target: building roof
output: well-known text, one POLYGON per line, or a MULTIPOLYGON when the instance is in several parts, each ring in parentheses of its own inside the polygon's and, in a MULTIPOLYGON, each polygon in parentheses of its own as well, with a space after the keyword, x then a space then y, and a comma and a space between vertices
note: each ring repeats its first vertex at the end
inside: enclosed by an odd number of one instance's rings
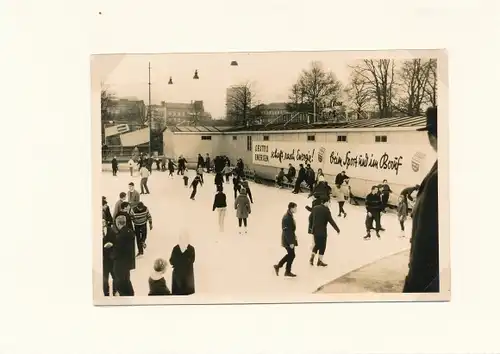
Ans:
POLYGON ((325 122, 311 123, 311 124, 304 122, 291 122, 287 124, 280 123, 263 125, 256 125, 248 127, 242 126, 230 128, 228 131, 234 132, 251 131, 283 131, 296 130, 319 129, 344 129, 367 128, 385 128, 408 127, 414 127, 425 126, 426 122, 426 117, 419 116, 421 117, 406 117, 370 119, 355 120, 348 122, 325 122))
POLYGON ((169 129, 173 132, 198 132, 202 133, 219 132, 237 132, 276 131, 304 130, 315 129, 346 129, 369 128, 386 128, 409 127, 416 127, 425 126, 426 122, 426 117, 404 117, 390 118, 368 119, 357 120, 348 122, 340 122, 314 123, 310 124, 305 122, 291 122, 287 124, 282 123, 262 125, 256 125, 248 127, 244 126, 239 126, 235 127, 219 125, 220 126, 170 126, 169 129))

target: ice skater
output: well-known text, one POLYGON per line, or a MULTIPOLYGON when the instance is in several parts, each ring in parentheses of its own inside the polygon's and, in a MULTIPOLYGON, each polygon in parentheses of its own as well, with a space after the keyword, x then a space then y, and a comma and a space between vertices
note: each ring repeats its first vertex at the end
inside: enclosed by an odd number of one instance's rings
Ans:
POLYGON ((246 191, 251 203, 253 204, 253 199, 250 187, 248 182, 245 177, 242 177, 241 180, 241 187, 246 189, 246 191))
POLYGON ((144 250, 146 247, 147 231, 147 222, 149 225, 149 230, 153 230, 152 218, 148 208, 140 201, 137 206, 133 208, 130 214, 132 220, 134 224, 135 228, 136 239, 138 251, 137 257, 138 257, 144 254, 144 250))
POLYGON ((192 182, 190 186, 192 188, 192 192, 190 198, 191 200, 195 200, 196 192, 197 194, 197 189, 198 185, 203 185, 203 183, 199 175, 196 175, 192 182))
POLYGON ((232 169, 229 163, 230 162, 227 162, 222 172, 225 176, 226 183, 230 183, 230 176, 232 173, 232 169))
POLYGON ((204 172, 203 167, 199 166, 196 170, 197 175, 200 176, 201 182, 204 183, 204 175, 203 177, 204 172))
POLYGON ((365 222, 366 230, 366 234, 364 237, 365 240, 371 240, 371 234, 370 232, 373 227, 373 223, 375 222, 375 226, 376 236, 380 239, 381 237, 379 233, 382 229, 380 222, 380 219, 382 207, 382 203, 381 198, 378 192, 378 186, 372 186, 370 194, 367 195, 365 199, 366 210, 367 212, 365 222))
POLYGON ((118 162, 116 156, 114 156, 111 162, 112 168, 113 176, 116 176, 117 175, 118 167, 118 162))
POLYGON ((284 276, 287 277, 296 277, 296 275, 291 272, 292 265, 295 258, 295 249, 298 245, 297 238, 295 233, 296 229, 296 224, 293 216, 297 210, 297 204, 293 202, 289 202, 287 211, 282 219, 282 228, 281 241, 282 247, 284 247, 287 253, 274 267, 275 272, 278 277, 279 273, 279 270, 286 264, 284 276))
POLYGON ((144 166, 140 169, 139 173, 141 177, 140 185, 141 189, 141 194, 150 194, 150 192, 147 184, 149 176, 151 175, 151 170, 149 169, 145 166, 144 166))
POLYGON ((311 256, 309 262, 312 266, 314 263, 315 256, 318 252, 318 257, 317 266, 326 268, 327 264, 323 262, 323 257, 326 249, 327 241, 327 227, 329 223, 335 229, 338 234, 340 234, 340 230, 339 228, 333 219, 329 207, 329 200, 323 200, 322 199, 323 203, 312 208, 311 217, 312 215, 312 232, 314 239, 314 245, 311 256))
POLYGON ((408 212, 408 208, 404 199, 404 196, 400 195, 398 198, 398 203, 397 210, 398 220, 400 224, 401 232, 400 236, 405 238, 405 225, 404 225, 407 218, 408 212))
POLYGON ((241 190, 242 186, 241 187, 241 182, 240 177, 236 172, 233 177, 233 182, 234 198, 236 199, 238 195, 238 194, 241 190))
POLYGON ((248 220, 247 222, 248 217, 251 213, 251 208, 250 201, 247 195, 245 188, 241 188, 240 194, 235 200, 234 206, 238 220, 239 231, 238 232, 240 236, 242 233, 241 229, 243 223, 244 229, 244 233, 247 234, 248 220))
POLYGON ((218 172, 217 171, 214 180, 214 184, 216 185, 216 189, 217 191, 220 186, 222 188, 224 181, 222 173, 218 172))
POLYGON ((227 200, 226 196, 223 192, 223 188, 222 185, 218 185, 217 188, 217 193, 215 194, 213 206, 213 211, 217 210, 218 218, 219 231, 222 232, 224 231, 224 221, 226 212, 227 204, 227 200))
POLYGON ((339 211, 337 216, 339 217, 343 214, 344 219, 347 215, 347 214, 344 209, 344 205, 345 203, 349 198, 349 189, 347 184, 346 183, 347 180, 344 180, 340 187, 337 191, 337 196, 338 207, 339 211))
POLYGON ((187 188, 188 188, 188 185, 189 177, 186 175, 183 176, 184 187, 187 188))
POLYGON ((175 166, 174 162, 170 159, 168 161, 168 165, 169 177, 173 178, 173 175, 175 170, 175 166))

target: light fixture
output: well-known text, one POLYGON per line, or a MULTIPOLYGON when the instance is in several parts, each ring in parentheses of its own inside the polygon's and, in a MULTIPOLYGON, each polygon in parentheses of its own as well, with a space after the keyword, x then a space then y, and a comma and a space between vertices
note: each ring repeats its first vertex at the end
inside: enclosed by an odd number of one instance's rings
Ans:
POLYGON ((172 85, 173 83, 171 75, 168 82, 168 85, 172 85))
POLYGON ((230 66, 238 66, 238 62, 233 60, 233 62, 232 60, 230 66))
POLYGON ((193 79, 198 80, 199 79, 198 72, 196 69, 193 77, 193 79))

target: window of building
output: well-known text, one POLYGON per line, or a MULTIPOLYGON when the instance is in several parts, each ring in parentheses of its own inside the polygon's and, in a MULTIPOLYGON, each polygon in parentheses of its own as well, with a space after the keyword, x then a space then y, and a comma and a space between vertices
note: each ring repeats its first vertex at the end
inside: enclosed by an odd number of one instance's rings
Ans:
POLYGON ((247 136, 247 151, 252 151, 252 136, 247 136))
POLYGON ((307 137, 307 141, 315 141, 315 135, 308 135, 307 137))
POLYGON ((237 136, 232 136, 232 140, 235 141, 233 140, 237 140, 237 136))
POLYGON ((337 138, 337 142, 347 142, 347 136, 345 135, 338 135, 337 138))
POLYGON ((263 138, 264 141, 269 141, 269 135, 264 135, 263 138))
POLYGON ((211 136, 201 136, 201 140, 213 140, 211 138, 213 137, 211 136))
POLYGON ((383 135, 385 136, 375 136, 375 142, 378 143, 386 143, 387 141, 387 136, 383 135))

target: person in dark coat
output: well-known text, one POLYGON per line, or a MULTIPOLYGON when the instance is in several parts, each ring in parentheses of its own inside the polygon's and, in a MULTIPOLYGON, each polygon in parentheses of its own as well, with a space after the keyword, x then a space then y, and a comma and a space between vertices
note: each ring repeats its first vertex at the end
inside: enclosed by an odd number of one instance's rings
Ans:
POLYGON ((204 160, 201 154, 198 154, 197 163, 196 169, 201 168, 199 167, 203 168, 205 164, 204 160))
POLYGON ((103 220, 104 218, 109 226, 113 224, 113 219, 106 197, 103 196, 102 199, 102 208, 103 220))
POLYGON ((312 169, 310 164, 307 164, 306 173, 306 178, 305 180, 311 193, 313 193, 315 183, 316 179, 314 170, 312 169))
POLYGON ((214 212, 217 208, 218 218, 219 231, 222 232, 224 231, 224 222, 226 213, 227 205, 227 200, 226 196, 223 191, 223 187, 221 186, 217 186, 217 192, 215 195, 213 205, 213 210, 214 212))
POLYGON ((241 183, 240 177, 236 172, 233 177, 233 182, 234 198, 236 199, 238 195, 242 188, 241 183))
POLYGON ((331 188, 325 180, 323 176, 320 176, 316 185, 313 189, 309 195, 309 197, 315 194, 319 194, 324 196, 328 198, 329 200, 331 193, 331 188))
POLYGON ((168 161, 168 165, 169 177, 172 177, 173 179, 173 174, 175 170, 175 166, 174 162, 170 159, 168 161))
POLYGON ((205 166, 207 173, 210 173, 211 169, 211 162, 208 152, 206 155, 205 162, 205 166))
MULTIPOLYGON (((421 183, 414 209, 412 224, 411 248, 408 274, 406 277, 403 292, 408 293, 425 293, 430 292, 434 293, 440 291, 439 265, 439 236, 438 213, 438 159, 433 166, 427 175, 421 183)), ((420 128, 419 131, 427 131, 428 138, 431 146, 437 152, 438 143, 437 114, 437 108, 434 107, 427 110, 427 124, 425 128, 420 128)))
POLYGON ((117 214, 115 218, 115 227, 116 225, 116 220, 118 216, 124 216, 126 220, 126 225, 128 229, 134 230, 132 219, 130 215, 130 209, 131 211, 130 204, 127 202, 123 202, 121 205, 121 209, 117 214))
POLYGON ((184 175, 184 174, 186 167, 186 162, 187 162, 185 158, 181 155, 178 160, 178 165, 177 163, 178 168, 177 175, 182 174, 180 175, 184 175))
POLYGON ((367 240, 371 239, 371 235, 370 231, 373 227, 373 222, 375 222, 375 227, 376 235, 380 240, 380 235, 379 233, 382 229, 380 221, 382 208, 382 203, 380 195, 378 190, 378 186, 372 186, 371 191, 365 198, 365 204, 367 213, 365 221, 366 231, 367 232, 363 239, 367 240))
POLYGON ((335 180, 335 184, 337 188, 341 188, 339 187, 343 184, 344 180, 349 179, 349 176, 347 176, 345 171, 342 171, 336 176, 335 180))
POLYGON ((169 261, 173 268, 172 277, 172 295, 190 295, 195 293, 194 267, 195 257, 195 249, 189 242, 187 232, 182 232, 179 242, 172 250, 171 256, 169 261))
POLYGON ((327 227, 329 223, 335 230, 339 235, 340 229, 334 221, 329 208, 329 200, 323 200, 323 203, 319 205, 313 207, 311 212, 312 220, 312 232, 314 239, 314 244, 309 262, 312 266, 314 263, 314 259, 317 252, 319 254, 317 264, 317 266, 324 267, 328 266, 323 261, 323 257, 326 249, 327 239, 327 227))
POLYGON ((295 177, 296 175, 296 170, 290 162, 289 167, 286 176, 287 180, 291 183, 295 177))
POLYGON ((110 296, 109 278, 110 274, 113 279, 112 290, 112 294, 115 295, 117 294, 116 286, 117 281, 116 281, 113 269, 113 247, 116 241, 116 236, 118 232, 115 226, 109 226, 103 218, 103 290, 104 296, 110 296))
POLYGON ((216 185, 216 189, 217 191, 220 185, 221 189, 224 183, 224 178, 222 174, 223 173, 217 172, 214 179, 214 184, 216 185))
POLYGON ((300 187, 302 182, 305 181, 306 175, 306 171, 302 163, 298 166, 300 167, 299 170, 298 175, 296 180, 294 189, 292 192, 292 193, 297 194, 301 192, 302 192, 301 187, 300 187))
POLYGON ((112 168, 113 176, 116 176, 117 175, 118 167, 118 162, 116 156, 114 156, 111 162, 112 168))
POLYGON ((388 202, 390 195, 390 193, 393 193, 386 179, 384 179, 382 183, 378 186, 381 194, 382 208, 382 212, 385 212, 386 208, 387 208, 388 202))
POLYGON ((163 172, 167 171, 166 170, 167 159, 165 155, 164 154, 161 158, 161 171, 163 172))
POLYGON ((280 170, 276 177, 276 181, 277 185, 281 188, 283 188, 283 181, 285 177, 284 169, 282 168, 280 168, 280 170))
POLYGON ((408 209, 409 205, 408 204, 408 200, 412 201, 412 202, 414 201, 412 196, 411 196, 414 192, 419 190, 420 189, 420 185, 418 183, 417 185, 405 188, 400 192, 400 195, 404 197, 404 200, 408 209))
POLYGON ((120 214, 116 219, 116 227, 118 231, 115 242, 113 246, 113 258, 114 256, 113 270, 117 284, 116 289, 120 296, 134 296, 134 290, 130 278, 130 271, 135 269, 135 233, 126 226, 126 217, 120 214))
POLYGON ((295 233, 296 229, 296 224, 293 215, 297 210, 297 204, 293 202, 289 202, 287 211, 283 217, 281 225, 282 226, 281 243, 282 247, 286 248, 287 253, 274 267, 275 272, 278 277, 279 273, 279 270, 286 264, 285 272, 284 277, 297 277, 291 270, 292 264, 295 258, 295 247, 298 246, 297 238, 295 233))
POLYGON ((164 276, 166 269, 167 265, 167 261, 161 258, 157 258, 154 263, 153 272, 149 278, 148 282, 149 284, 149 291, 148 296, 164 296, 171 295, 171 293, 167 286, 164 276))
POLYGON ((197 191, 198 185, 199 183, 202 187, 203 183, 202 180, 199 175, 196 175, 192 182, 190 186, 192 188, 192 192, 190 196, 191 201, 192 200, 195 200, 195 198, 197 191))

